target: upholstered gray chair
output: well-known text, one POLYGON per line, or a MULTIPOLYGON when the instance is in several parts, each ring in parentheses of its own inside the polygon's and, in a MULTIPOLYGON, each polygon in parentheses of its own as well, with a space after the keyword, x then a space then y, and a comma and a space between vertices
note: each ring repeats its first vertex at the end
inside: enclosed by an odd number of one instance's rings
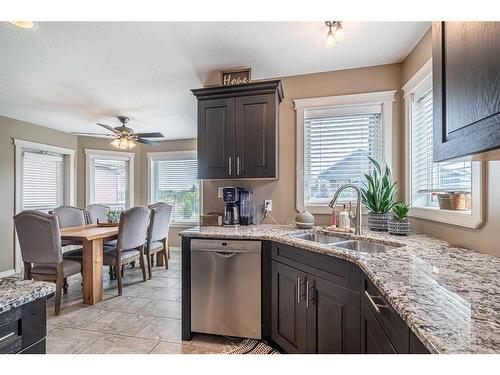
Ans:
POLYGON ((146 273, 144 261, 144 239, 146 238, 149 218, 149 208, 141 206, 137 206, 121 212, 119 223, 118 233, 117 246, 113 248, 104 250, 103 264, 115 267, 118 286, 118 294, 122 295, 122 276, 120 271, 124 265, 139 260, 143 276, 143 281, 146 281, 146 273))
POLYGON ((31 279, 56 282, 55 309, 55 314, 58 315, 60 311, 61 297, 64 282, 67 277, 82 272, 81 263, 64 258, 62 252, 58 217, 53 215, 34 210, 28 210, 20 213, 14 216, 14 220, 24 264, 24 279, 31 279))
MULTIPOLYGON (((85 210, 76 207, 70 206, 59 206, 48 213, 57 216, 60 228, 74 227, 81 226, 86 224, 86 215, 85 210)), ((62 246, 75 245, 79 245, 79 242, 68 240, 62 240, 62 246)))
POLYGON ((164 203, 157 203, 148 207, 151 209, 146 244, 146 256, 148 268, 148 275, 150 280, 152 276, 151 266, 153 255, 159 252, 163 253, 164 263, 167 270, 168 268, 168 236, 169 226, 172 209, 171 205, 164 203))
POLYGON ((96 224, 99 222, 104 223, 108 221, 108 219, 107 214, 110 209, 110 207, 104 205, 98 204, 92 204, 86 207, 87 217, 87 223, 90 224, 96 224))

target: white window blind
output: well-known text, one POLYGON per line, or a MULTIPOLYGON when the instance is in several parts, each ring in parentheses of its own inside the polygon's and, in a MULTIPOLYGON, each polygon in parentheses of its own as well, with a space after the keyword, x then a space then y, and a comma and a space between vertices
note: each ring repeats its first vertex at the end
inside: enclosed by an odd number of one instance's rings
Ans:
POLYGON ((170 203, 173 207, 171 219, 174 222, 199 221, 200 208, 199 185, 197 177, 197 159, 188 157, 179 158, 174 156, 173 158, 166 160, 151 160, 151 203, 160 202, 170 203))
POLYGON ((119 208, 123 209, 128 207, 128 178, 128 160, 119 160, 99 158, 91 158, 91 170, 93 183, 91 195, 91 203, 98 203, 109 206, 113 208, 119 208))
POLYGON ((445 162, 433 163, 433 102, 430 76, 423 85, 423 89, 417 90, 413 95, 411 110, 411 171, 412 205, 416 207, 438 207, 437 198, 431 193, 451 191, 471 191, 471 161, 466 158, 457 159, 445 162))
MULTIPOLYGON (((382 160, 383 136, 381 114, 381 106, 356 106, 356 107, 332 109, 328 110, 306 110, 304 121, 304 193, 305 205, 319 205, 328 202, 339 187, 347 183, 360 185, 365 179, 363 174, 369 171, 371 166, 368 156, 380 161, 382 160)), ((340 197, 339 202, 343 203, 355 200, 354 192, 347 189, 340 197)))
POLYGON ((63 204, 64 200, 64 157, 62 154, 52 153, 28 149, 23 149, 22 156, 21 200, 21 210, 35 209, 47 211, 63 204))

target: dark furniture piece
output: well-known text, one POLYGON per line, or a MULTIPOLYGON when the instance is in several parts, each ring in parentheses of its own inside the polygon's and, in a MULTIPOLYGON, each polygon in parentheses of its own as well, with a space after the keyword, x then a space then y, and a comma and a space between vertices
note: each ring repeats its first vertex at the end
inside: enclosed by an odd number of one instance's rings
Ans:
MULTIPOLYGON (((381 353, 385 354, 402 353, 430 353, 376 288, 356 265, 348 261, 271 241, 262 241, 262 337, 286 353, 381 353)), ((190 244, 192 238, 182 237, 182 340, 191 340, 190 244)))
POLYGON ((433 118, 434 124, 433 143, 434 162, 495 149, 500 147, 500 97, 499 93, 500 83, 500 22, 434 22, 432 31, 433 37, 433 118))
POLYGON ((45 354, 46 350, 46 296, 30 302, 2 313, 0 313, 0 354, 45 354))
POLYGON ((80 262, 69 259, 65 259, 62 253, 61 239, 59 225, 57 216, 44 213, 40 211, 32 210, 26 210, 14 216, 14 220, 24 264, 24 279, 30 279, 55 282, 56 286, 55 301, 55 316, 60 313, 61 295, 65 281, 70 276, 82 272, 82 266, 80 262))
POLYGON ((139 260, 143 276, 143 281, 146 281, 146 273, 144 261, 144 244, 147 232, 149 217, 149 208, 140 206, 137 206, 121 212, 119 222, 117 243, 116 247, 104 249, 103 264, 115 267, 118 287, 118 294, 122 295, 122 267, 135 261, 139 260))
POLYGON ((203 179, 271 178, 277 178, 278 156, 278 130, 279 104, 283 98, 283 91, 280 79, 246 84, 235 86, 226 86, 210 87, 192 90, 198 101, 198 178, 203 179))
POLYGON ((161 256, 166 269, 168 269, 168 235, 172 206, 168 204, 159 202, 148 206, 150 210, 150 214, 145 251, 147 263, 149 280, 152 278, 152 272, 151 268, 154 254, 157 254, 161 256))

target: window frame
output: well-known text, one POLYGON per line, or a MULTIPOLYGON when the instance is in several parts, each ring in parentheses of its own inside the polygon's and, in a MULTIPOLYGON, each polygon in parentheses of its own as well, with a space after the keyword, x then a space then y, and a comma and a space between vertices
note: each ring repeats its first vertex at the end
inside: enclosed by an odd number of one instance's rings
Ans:
MULTIPOLYGON (((176 160, 189 158, 198 160, 197 157, 197 150, 181 150, 179 151, 169 151, 149 152, 147 153, 148 165, 147 185, 148 191, 148 204, 152 204, 152 189, 153 187, 151 182, 152 176, 152 161, 171 160, 176 160)), ((198 220, 186 221, 171 221, 170 227, 190 227, 199 225, 199 218, 198 220)), ((198 180, 199 189, 200 209, 199 215, 201 215, 203 211, 203 184, 201 180, 198 180)))
POLYGON ((93 185, 93 174, 91 171, 91 164, 92 159, 98 159, 117 160, 128 161, 128 195, 125 206, 125 210, 134 206, 134 183, 135 179, 134 172, 134 167, 135 153, 131 152, 127 152, 104 150, 90 149, 86 148, 84 149, 86 164, 86 178, 85 201, 87 206, 93 203, 93 195, 91 186, 93 185))
MULTIPOLYGON (((434 207, 410 207, 409 216, 422 219, 460 226, 471 228, 478 228, 483 222, 483 200, 484 178, 484 169, 483 162, 472 160, 471 177, 472 180, 471 191, 472 198, 470 211, 458 211, 444 210, 434 207)), ((420 92, 426 87, 432 86, 432 59, 429 59, 415 75, 402 87, 404 103, 405 133, 405 202, 411 206, 412 202, 412 191, 411 187, 412 181, 411 142, 412 105, 414 95, 420 92)))
POLYGON ((391 170, 393 164, 392 141, 394 114, 393 105, 396 100, 395 98, 396 90, 375 92, 346 95, 301 99, 294 100, 294 108, 296 112, 296 209, 299 213, 305 209, 314 214, 331 214, 331 209, 328 204, 310 205, 305 205, 304 186, 304 116, 306 110, 327 110, 331 109, 336 110, 356 106, 364 106, 377 105, 381 106, 382 134, 382 152, 383 158, 391 170))

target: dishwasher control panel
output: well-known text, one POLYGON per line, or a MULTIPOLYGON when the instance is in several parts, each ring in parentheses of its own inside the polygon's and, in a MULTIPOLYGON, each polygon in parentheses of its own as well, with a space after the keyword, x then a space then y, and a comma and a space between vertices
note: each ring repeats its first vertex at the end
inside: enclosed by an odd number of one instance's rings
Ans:
POLYGON ((200 239, 192 239, 191 242, 191 251, 197 251, 201 250, 208 251, 219 251, 242 252, 261 252, 261 241, 230 240, 200 239))

